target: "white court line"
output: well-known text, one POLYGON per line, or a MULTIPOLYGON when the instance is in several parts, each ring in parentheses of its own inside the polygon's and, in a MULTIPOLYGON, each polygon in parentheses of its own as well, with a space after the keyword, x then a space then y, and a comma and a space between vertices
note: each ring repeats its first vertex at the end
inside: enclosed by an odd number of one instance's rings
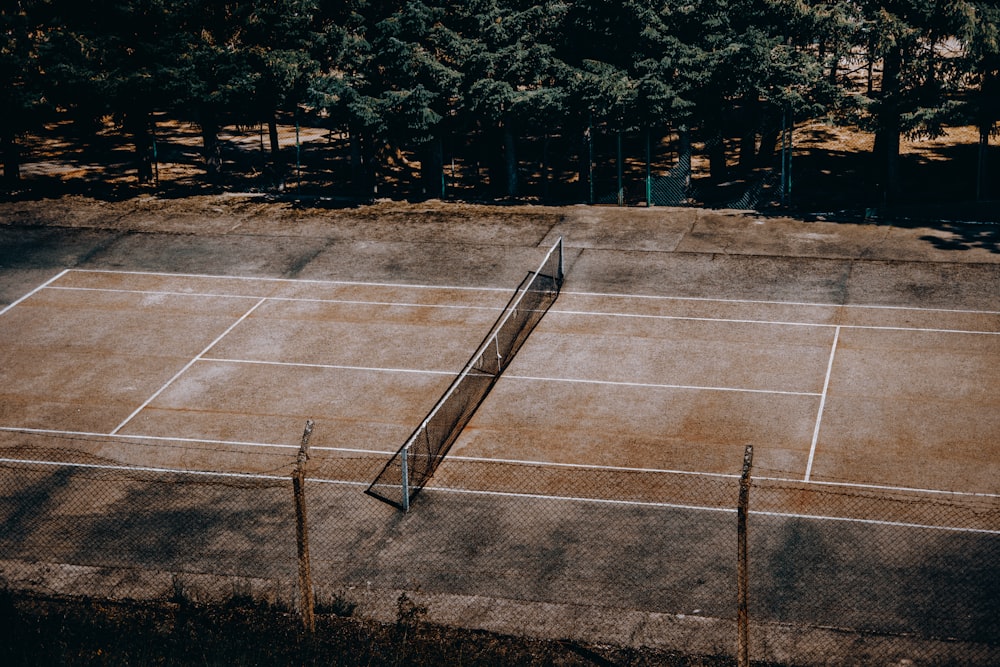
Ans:
POLYGON ((184 292, 165 290, 148 290, 113 288, 105 288, 70 286, 52 286, 48 289, 63 291, 98 292, 128 294, 136 294, 156 296, 177 296, 201 298, 223 298, 246 299, 259 299, 262 295, 249 295, 218 293, 196 292, 184 292))
POLYGON ((96 274, 103 273, 118 275, 135 275, 226 280, 239 280, 251 282, 305 283, 313 284, 411 288, 418 289, 476 291, 493 291, 510 292, 509 288, 493 287, 476 287, 452 285, 429 285, 405 283, 372 282, 356 281, 330 280, 235 276, 230 275, 134 271, 118 270, 86 269, 68 269, 67 271, 96 274))
MULTIPOLYGON (((301 444, 272 443, 253 441, 227 440, 171 436, 159 436, 139 434, 111 434, 100 432, 70 431, 63 430, 0 426, 0 432, 7 432, 46 435, 69 438, 115 439, 139 441, 166 442, 172 442, 186 444, 203 444, 236 447, 290 449, 297 451, 301 448, 301 444)), ((378 450, 354 448, 319 446, 311 446, 310 451, 327 451, 390 456, 394 454, 396 450, 378 450)))
MULTIPOLYGON (((0 432, 10 432, 43 435, 72 438, 95 438, 106 439, 110 438, 128 440, 147 440, 157 442, 172 442, 198 444, 210 444, 230 446, 261 448, 275 448, 300 449, 300 444, 274 443, 267 443, 251 441, 227 440, 166 436, 159 436, 136 434, 129 434, 98 432, 74 431, 20 427, 12 427, 0 426, 0 432)), ((312 449, 324 449, 315 447, 312 449)))
MULTIPOLYGON (((132 434, 118 434, 110 435, 106 433, 0 426, 0 432, 13 432, 70 437, 133 440, 141 440, 265 448, 299 449, 300 445, 246 441, 132 434)), ((600 465, 596 464, 564 463, 535 460, 502 459, 449 454, 446 458, 473 462, 507 464, 630 472, 728 478, 740 478, 738 474, 715 473, 681 470, 600 465)), ((1000 498, 1000 494, 858 483, 815 480, 808 480, 809 485, 843 488, 969 497, 1000 498)), ((397 450, 381 450, 324 446, 311 446, 312 451, 325 451, 391 457, 397 450)), ((754 479, 785 483, 802 484, 803 479, 755 475, 754 479)))
POLYGON ((988 310, 935 308, 870 304, 842 304, 818 302, 805 302, 762 300, 680 296, 672 296, 591 292, 579 292, 562 290, 561 294, 565 295, 588 296, 635 299, 706 302, 792 306, 800 306, 830 308, 847 308, 897 310, 906 310, 934 312, 1000 315, 1000 311, 988 310))
MULTIPOLYGON (((471 495, 521 498, 536 500, 550 500, 587 503, 603 505, 633 506, 713 512, 733 514, 737 512, 737 508, 727 508, 646 501, 620 500, 583 497, 475 490, 426 486, 421 491, 426 492, 464 494, 471 495)), ((833 521, 892 527, 899 527, 994 535, 1000 535, 1000 530, 983 529, 898 522, 879 520, 792 513, 786 513, 749 510, 750 515, 823 521, 833 521)))
MULTIPOLYGON (((648 388, 677 389, 681 390, 771 394, 776 395, 809 396, 821 396, 816 392, 805 392, 727 387, 687 385, 648 383, 570 378, 558 378, 504 374, 500 379, 546 382, 553 382, 648 388)), ((456 375, 455 371, 374 367, 310 363, 202 357, 196 361, 253 365, 264 365, 375 372, 447 375, 456 375)))
MULTIPOLYGON (((600 311, 583 311, 552 308, 548 313, 573 316, 685 321, 821 328, 841 328, 955 334, 1000 335, 999 331, 952 329, 879 325, 839 324, 774 320, 627 313, 600 311)), ((321 303, 413 308, 502 311, 502 306, 476 306, 449 304, 430 304, 349 299, 332 299, 293 297, 265 297, 271 301, 284 302, 321 303)), ((34 289, 33 293, 45 288, 54 290, 135 294, 158 296, 181 296, 207 298, 256 299, 262 295, 249 295, 218 293, 188 292, 110 288, 44 286, 34 289)), ((982 312, 978 311, 940 311, 935 312, 982 312)), ((787 304, 799 306, 808 304, 787 304)), ((750 302, 755 303, 771 303, 767 302, 750 302)), ((17 302, 7 307, 13 307, 17 302)))
MULTIPOLYGON (((288 481, 290 477, 252 473, 232 473, 168 468, 127 466, 119 465, 78 463, 42 460, 0 458, 0 463, 24 464, 57 467, 66 467, 104 470, 145 472, 167 474, 183 474, 197 476, 210 476, 230 478, 261 479, 288 481)), ((295 462, 290 462, 289 467, 293 466, 295 462)))
MULTIPOLYGON (((809 479, 807 484, 817 486, 825 486, 841 488, 925 494, 980 498, 1000 499, 1000 493, 976 492, 920 488, 849 482, 840 482, 809 479)), ((788 478, 753 475, 753 480, 771 481, 781 483, 802 483, 802 480, 788 478)))
POLYGON ((253 365, 264 365, 288 367, 295 367, 374 372, 443 375, 456 376, 456 371, 448 371, 417 369, 373 367, 297 362, 289 362, 205 357, 201 357, 197 361, 208 362, 253 365))
MULTIPOLYGON (((685 296, 669 296, 615 293, 588 292, 561 290, 562 295, 592 296, 617 298, 729 303, 818 307, 894 310, 907 310, 929 312, 980 314, 1000 314, 1000 310, 955 309, 869 304, 840 304, 830 303, 718 298, 685 296)), ((510 292, 508 287, 474 287, 455 285, 427 285, 407 283, 372 282, 356 281, 255 277, 203 274, 87 269, 74 268, 62 272, 101 273, 120 275, 148 275, 152 276, 228 280, 360 286, 392 287, 439 290, 479 291, 493 291, 510 292)))
POLYGON ((260 306, 268 300, 262 297, 258 302, 245 313, 213 341, 193 359, 189 362, 158 390, 133 412, 121 423, 116 428, 111 431, 110 435, 115 435, 119 431, 154 400, 203 356, 217 344, 227 335, 248 317, 260 306))
POLYGON ((904 522, 819 515, 810 515, 804 514, 749 510, 749 514, 759 516, 766 516, 783 518, 811 519, 809 520, 857 523, 871 525, 936 530, 942 530, 952 532, 1000 535, 1000 530, 985 529, 951 526, 942 526, 904 522))
POLYGON ((2 315, 40 291, 46 288, 70 271, 70 269, 65 269, 29 292, 0 310, 0 315, 2 315))
POLYGON ((500 379, 548 382, 554 382, 588 384, 645 388, 655 388, 700 391, 734 392, 741 393, 755 393, 777 395, 810 396, 814 397, 822 395, 815 392, 804 392, 780 390, 752 389, 744 388, 709 386, 647 383, 620 381, 596 380, 569 378, 555 378, 504 374, 500 379))
POLYGON ((605 505, 636 506, 704 511, 736 514, 737 508, 728 508, 668 503, 649 501, 639 501, 551 495, 510 492, 475 490, 456 488, 449 488, 429 486, 424 486, 421 492, 449 493, 488 496, 521 498, 537 500, 551 500, 571 502, 582 502, 605 505))
POLYGON ((606 471, 680 475, 685 476, 716 477, 730 479, 740 479, 741 474, 714 473, 667 469, 646 468, 589 464, 552 462, 532 460, 526 460, 474 457, 448 454, 446 460, 462 460, 472 462, 478 462, 528 466, 548 467, 578 469, 606 471))
MULTIPOLYGON (((891 326, 885 325, 859 325, 755 319, 687 316, 590 311, 565 310, 553 308, 548 313, 575 316, 711 322, 722 323, 829 328, 840 326, 845 328, 887 330, 994 335, 1000 335, 1000 332, 992 331, 891 326)), ((350 299, 331 299, 296 297, 276 297, 266 297, 271 301, 375 306, 465 310, 481 310, 498 311, 503 310, 502 306, 477 306, 446 304, 431 304, 350 299)), ((149 290, 112 288, 41 286, 35 292, 46 287, 53 290, 139 294, 158 296, 178 296, 210 298, 255 299, 262 295, 250 295, 203 292, 182 292, 166 290, 149 290)), ((945 312, 965 312, 961 311, 940 311, 945 312)), ((806 304, 788 304, 801 306, 806 304)))
MULTIPOLYGON (((638 501, 506 492, 445 488, 428 486, 422 490, 426 493, 448 493, 497 497, 509 497, 536 500, 549 500, 619 506, 633 506, 733 514, 737 512, 736 508, 726 508, 646 501, 638 501)), ((231 473, 151 467, 138 467, 102 464, 73 463, 43 460, 0 458, 0 463, 56 467, 137 472, 245 479, 260 479, 287 482, 289 477, 254 473, 231 473)), ((869 525, 923 529, 980 534, 1000 535, 1000 530, 980 529, 961 527, 943 526, 842 517, 774 512, 759 512, 750 510, 751 515, 864 524, 869 525)), ((352 486, 368 486, 368 483, 345 480, 330 480, 309 478, 309 481, 352 486)))
POLYGON ((182 292, 163 290, 135 290, 115 288, 71 287, 52 286, 48 288, 54 290, 138 294, 156 296, 177 296, 211 298, 253 299, 266 298, 270 301, 283 302, 323 303, 353 305, 369 305, 393 307, 432 308, 464 310, 481 310, 500 311, 505 309, 501 306, 478 306, 447 304, 428 304, 408 302, 395 302, 349 299, 332 299, 289 297, 280 297, 217 293, 182 292))
POLYGON ((880 325, 842 324, 752 319, 719 318, 654 314, 643 314, 597 311, 577 311, 554 309, 550 309, 549 314, 560 314, 578 316, 644 319, 688 321, 741 324, 808 327, 817 328, 840 328, 934 333, 968 334, 981 335, 1000 335, 1000 331, 952 329, 947 329, 924 327, 911 327, 880 325))
POLYGON ((828 364, 813 434, 804 479, 807 483, 810 479, 818 441, 821 425, 824 410, 833 368, 834 360, 840 333, 840 326, 835 329, 834 337, 829 357, 828 364))
MULTIPOLYGON (((638 314, 598 311, 578 311, 553 308, 549 312, 555 314, 730 323, 831 328, 839 326, 843 328, 957 334, 1000 335, 998 331, 973 330, 877 325, 856 325, 774 320, 638 314)), ((51 282, 69 272, 119 274, 208 279, 342 285, 476 291, 505 291, 504 288, 420 285, 416 284, 271 278, 255 278, 239 276, 153 272, 68 269, 5 308, 1 314, 32 294, 49 286, 51 282)), ((562 291, 567 295, 590 296, 614 298, 709 302, 760 305, 778 305, 804 307, 904 310, 919 312, 977 314, 994 315, 1000 312, 965 309, 925 308, 916 307, 854 304, 841 304, 691 297, 664 296, 562 291)), ((396 302, 268 296, 269 300, 297 302, 340 303, 346 304, 481 310, 503 310, 498 306, 474 306, 396 302)), ((56 287, 51 289, 90 291, 229 298, 259 298, 263 295, 247 295, 216 293, 195 293, 149 290, 136 290, 83 287, 56 287)))

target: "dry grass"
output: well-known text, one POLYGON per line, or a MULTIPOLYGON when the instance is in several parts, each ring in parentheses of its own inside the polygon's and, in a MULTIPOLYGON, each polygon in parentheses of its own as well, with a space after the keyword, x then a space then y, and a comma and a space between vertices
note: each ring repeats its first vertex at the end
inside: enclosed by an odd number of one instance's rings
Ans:
POLYGON ((647 649, 629 649, 556 641, 535 640, 428 625, 421 621, 419 609, 401 600, 399 617, 394 624, 380 624, 327 613, 318 614, 315 635, 303 633, 298 617, 283 609, 237 599, 216 606, 201 606, 181 601, 139 604, 83 599, 42 598, 0 592, 0 620, 9 638, 0 647, 0 660, 7 666, 58 664, 70 667, 81 665, 255 665, 312 665, 359 667, 390 665, 402 667, 444 667, 450 665, 579 667, 601 665, 628 667, 721 667, 732 662, 714 658, 681 656, 647 649))

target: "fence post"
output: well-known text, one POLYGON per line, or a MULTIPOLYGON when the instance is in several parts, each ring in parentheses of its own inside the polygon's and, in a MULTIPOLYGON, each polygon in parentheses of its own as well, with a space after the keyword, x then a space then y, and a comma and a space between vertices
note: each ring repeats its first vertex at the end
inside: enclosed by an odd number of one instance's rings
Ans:
POLYGON ((646 189, 646 207, 652 207, 652 191, 651 168, 652 149, 651 144, 650 128, 647 126, 645 130, 646 156, 646 189))
POLYGON ((793 135, 793 120, 792 113, 788 107, 783 110, 782 117, 781 142, 781 195, 780 200, 783 205, 790 205, 792 184, 792 176, 791 171, 792 167, 793 135))
POLYGON ((300 593, 300 606, 303 623, 307 632, 311 633, 315 631, 314 607, 315 603, 311 575, 308 542, 308 534, 306 518, 306 504, 304 484, 306 463, 309 457, 308 444, 314 424, 313 420, 307 420, 301 443, 293 478, 293 488, 295 503, 299 585, 300 593))
MULTIPOLYGON (((401 504, 404 512, 408 512, 410 502, 408 461, 410 446, 408 443, 403 449, 401 453, 401 489, 402 493, 401 504)), ((426 435, 427 424, 425 420, 423 427, 426 435)))
POLYGON ((297 178, 296 190, 300 192, 301 190, 301 153, 299 108, 296 106, 295 117, 295 135, 296 157, 296 180, 297 178))
POLYGON ((621 207, 625 205, 624 199, 623 170, 623 156, 622 135, 622 131, 620 128, 617 132, 617 158, 616 162, 617 172, 617 192, 618 206, 621 207))
POLYGON ((737 652, 737 661, 738 667, 749 667, 749 648, 748 591, 749 586, 748 571, 747 524, 753 450, 752 445, 747 445, 745 452, 743 468, 740 480, 740 485, 738 507, 738 554, 737 577, 738 600, 737 621, 738 629, 737 652))
POLYGON ((588 204, 594 204, 594 163, 594 156, 593 143, 594 141, 592 111, 588 116, 588 123, 586 135, 587 139, 588 163, 588 204))

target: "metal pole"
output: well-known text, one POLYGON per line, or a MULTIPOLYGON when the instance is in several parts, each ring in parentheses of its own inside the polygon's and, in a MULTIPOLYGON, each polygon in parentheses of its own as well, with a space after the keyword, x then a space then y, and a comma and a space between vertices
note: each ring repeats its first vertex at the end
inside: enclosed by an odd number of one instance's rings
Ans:
POLYGON ((158 158, 157 147, 156 124, 155 116, 151 115, 152 152, 154 183, 154 188, 158 189, 159 185, 159 179, 158 158))
POLYGON ((593 163, 593 129, 592 112, 588 117, 587 143, 588 153, 588 189, 589 187, 588 204, 594 204, 594 186, 593 163))
POLYGON ((783 110, 782 121, 782 134, 781 193, 781 200, 782 204, 790 204, 791 186, 792 137, 792 122, 791 113, 787 107, 783 110))
POLYGON ((623 158, 622 141, 622 130, 619 129, 617 135, 617 167, 618 193, 617 198, 619 207, 624 206, 623 173, 623 166, 622 162, 623 158))
POLYGON ((647 207, 652 207, 652 193, 651 170, 651 142, 650 129, 647 125, 646 132, 646 203, 647 207))
POLYGON ((748 573, 747 523, 753 451, 752 445, 747 445, 745 452, 743 468, 740 484, 738 507, 738 557, 737 578, 738 600, 737 618, 738 628, 737 651, 737 661, 738 667, 749 667, 749 648, 748 591, 749 586, 748 573))

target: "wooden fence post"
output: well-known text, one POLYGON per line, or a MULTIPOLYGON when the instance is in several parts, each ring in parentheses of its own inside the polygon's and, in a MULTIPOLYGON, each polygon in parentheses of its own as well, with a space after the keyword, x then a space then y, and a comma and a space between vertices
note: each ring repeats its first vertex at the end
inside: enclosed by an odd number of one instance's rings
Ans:
POLYGON ((295 503, 299 585, 300 593, 300 608, 304 627, 311 635, 315 630, 314 609, 315 605, 314 594, 311 578, 311 570, 309 556, 307 523, 306 517, 305 478, 305 468, 309 457, 308 444, 314 424, 312 420, 307 420, 300 447, 295 470, 292 478, 295 503))
POLYGON ((740 485, 738 507, 738 556, 737 579, 738 599, 737 622, 738 626, 737 659, 738 667, 749 667, 749 645, 748 594, 749 583, 748 571, 747 522, 753 451, 752 445, 747 445, 745 452, 743 468, 740 480, 740 485))

